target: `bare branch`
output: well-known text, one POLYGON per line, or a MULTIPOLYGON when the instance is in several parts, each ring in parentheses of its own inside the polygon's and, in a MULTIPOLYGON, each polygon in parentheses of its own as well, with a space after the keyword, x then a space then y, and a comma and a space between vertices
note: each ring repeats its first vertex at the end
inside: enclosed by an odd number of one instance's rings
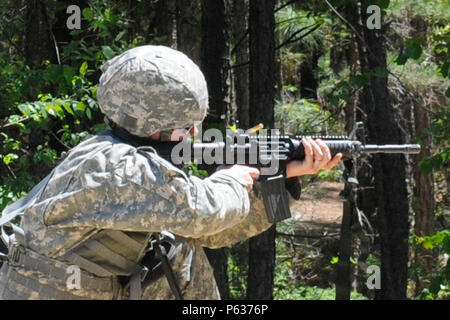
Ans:
POLYGON ((250 64, 250 61, 247 61, 239 64, 233 65, 230 67, 233 69, 242 67, 247 66, 250 64))
POLYGON ((63 142, 55 135, 53 131, 50 131, 50 134, 63 146, 68 150, 72 149, 63 142))

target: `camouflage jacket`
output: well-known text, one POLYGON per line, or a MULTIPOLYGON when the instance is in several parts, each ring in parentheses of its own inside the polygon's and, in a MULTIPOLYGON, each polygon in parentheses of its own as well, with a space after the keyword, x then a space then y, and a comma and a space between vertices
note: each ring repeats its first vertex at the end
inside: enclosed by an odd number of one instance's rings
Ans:
MULTIPOLYGON (((26 246, 33 251, 50 258, 61 260, 69 252, 102 230, 115 230, 148 233, 167 231, 175 235, 181 251, 172 265, 185 299, 219 299, 212 269, 201 247, 218 248, 228 246, 247 239, 269 228, 271 224, 266 219, 262 200, 258 195, 257 185, 249 195, 241 178, 220 170, 205 179, 187 175, 181 170, 157 155, 151 147, 134 147, 115 138, 108 132, 88 138, 69 152, 67 156, 56 168, 49 182, 36 202, 25 211, 21 224, 25 234, 26 246)), ((172 299, 173 295, 164 276, 144 288, 143 299, 172 299)))

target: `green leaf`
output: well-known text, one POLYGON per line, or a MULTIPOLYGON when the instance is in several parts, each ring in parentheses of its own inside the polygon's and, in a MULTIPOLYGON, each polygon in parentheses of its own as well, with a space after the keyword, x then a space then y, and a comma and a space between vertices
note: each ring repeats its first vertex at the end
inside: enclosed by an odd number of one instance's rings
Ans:
POLYGON ((91 109, 95 109, 96 107, 96 101, 90 97, 88 95, 87 97, 88 105, 91 109))
POLYGON ((68 103, 64 103, 63 106, 63 107, 66 111, 68 113, 74 116, 74 113, 72 109, 68 103))
POLYGON ((86 108, 86 112, 85 110, 86 115, 90 121, 91 119, 92 121, 92 113, 90 108, 86 108))
POLYGON ((432 250, 434 247, 433 243, 429 237, 427 237, 423 243, 423 247, 427 250, 432 250))
POLYGON ((364 74, 359 74, 351 78, 352 83, 356 84, 359 87, 364 87, 368 82, 369 78, 364 74))
POLYGON ((428 159, 424 159, 420 161, 419 164, 420 169, 426 174, 430 174, 432 171, 433 170, 433 166, 430 160, 428 159))
POLYGON ((330 104, 336 107, 338 107, 339 106, 340 98, 337 96, 334 95, 330 97, 329 100, 330 104))
POLYGON ((102 46, 102 52, 105 58, 109 59, 108 60, 114 57, 115 55, 115 53, 113 49, 109 46, 102 46))
POLYGON ((449 70, 450 64, 449 62, 445 62, 438 70, 438 71, 444 78, 448 76, 449 74, 449 70))
POLYGON ((422 50, 423 52, 421 45, 416 41, 415 41, 409 45, 408 46, 405 52, 405 55, 410 58, 415 60, 419 59, 422 54, 422 50))
MULTIPOLYGON (((73 41, 69 44, 65 46, 64 45, 63 54, 65 56, 70 56, 75 50, 77 47, 78 43, 79 42, 73 41)), ((79 31, 78 29, 77 31, 79 31)))
POLYGON ((94 17, 94 12, 88 7, 84 9, 83 9, 82 13, 85 19, 89 21, 91 21, 94 17))
POLYGON ((442 167, 443 163, 443 159, 440 154, 437 155, 432 157, 431 162, 434 169, 440 169, 442 167))
POLYGON ((48 105, 47 104, 46 109, 48 113, 49 114, 54 117, 56 117, 57 114, 56 114, 55 110, 54 110, 52 105, 48 105))
POLYGON ((85 61, 84 61, 81 66, 79 70, 79 72, 81 75, 85 75, 87 70, 88 70, 88 63, 85 61))
POLYGON ((64 78, 69 85, 71 84, 73 76, 75 75, 75 73, 72 67, 68 66, 69 65, 64 65, 63 68, 63 72, 64 78))
POLYGON ((83 102, 79 102, 76 106, 76 110, 79 111, 84 111, 86 108, 85 104, 83 102))
POLYGON ((52 107, 53 109, 62 121, 63 118, 64 120, 65 114, 65 113, 63 109, 60 104, 54 104, 52 107))
POLYGON ((119 41, 124 36, 126 32, 126 30, 124 30, 120 32, 119 33, 115 38, 115 41, 119 41))
POLYGON ((429 238, 431 239, 431 240, 434 245, 439 245, 443 242, 447 235, 443 232, 438 232, 429 238))
POLYGON ((25 116, 29 116, 36 113, 36 111, 32 105, 33 104, 22 104, 18 106, 18 108, 25 116))
POLYGON ((408 57, 405 54, 401 53, 397 58, 395 62, 396 62, 396 64, 400 65, 404 65, 407 61, 408 57))
POLYGON ((3 157, 3 162, 7 165, 8 165, 14 160, 18 159, 18 156, 19 155, 10 153, 4 156, 3 157))
POLYGON ((339 257, 335 256, 334 258, 333 256, 330 262, 332 264, 337 264, 339 261, 339 257))

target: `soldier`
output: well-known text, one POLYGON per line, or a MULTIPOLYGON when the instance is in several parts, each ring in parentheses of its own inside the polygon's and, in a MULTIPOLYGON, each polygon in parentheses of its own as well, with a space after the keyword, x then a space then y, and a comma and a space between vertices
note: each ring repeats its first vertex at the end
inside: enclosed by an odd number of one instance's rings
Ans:
MULTIPOLYGON (((201 71, 190 59, 180 52, 161 46, 143 46, 129 50, 107 62, 102 68, 98 92, 98 102, 112 129, 88 138, 71 150, 58 166, 24 198, 6 208, 0 221, 0 226, 9 225, 14 231, 7 234, 2 226, 2 238, 9 248, 8 258, 0 270, 0 299, 216 299, 220 298, 211 268, 202 247, 216 248, 228 246, 258 234, 270 227, 256 186, 252 191, 253 181, 259 177, 258 169, 237 165, 217 171, 206 179, 190 176, 160 156, 150 142, 161 140, 179 140, 182 128, 191 128, 190 133, 195 134, 194 122, 203 120, 207 112, 208 104, 207 87, 201 71), (10 223, 17 215, 23 215, 20 228, 10 223)), ((316 173, 321 169, 330 169, 339 162, 341 155, 332 158, 327 147, 322 141, 303 140, 307 156, 304 161, 293 161, 287 165, 287 177, 316 173)))

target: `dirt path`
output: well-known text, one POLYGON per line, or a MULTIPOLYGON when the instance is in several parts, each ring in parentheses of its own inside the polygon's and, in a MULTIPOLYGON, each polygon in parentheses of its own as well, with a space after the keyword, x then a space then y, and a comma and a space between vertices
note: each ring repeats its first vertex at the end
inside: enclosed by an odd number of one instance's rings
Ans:
POLYGON ((333 182, 319 181, 308 185, 306 190, 302 195, 300 200, 294 203, 291 207, 291 211, 294 218, 303 224, 312 224, 334 226, 340 225, 342 217, 343 207, 343 200, 339 195, 344 185, 343 183, 333 182))

